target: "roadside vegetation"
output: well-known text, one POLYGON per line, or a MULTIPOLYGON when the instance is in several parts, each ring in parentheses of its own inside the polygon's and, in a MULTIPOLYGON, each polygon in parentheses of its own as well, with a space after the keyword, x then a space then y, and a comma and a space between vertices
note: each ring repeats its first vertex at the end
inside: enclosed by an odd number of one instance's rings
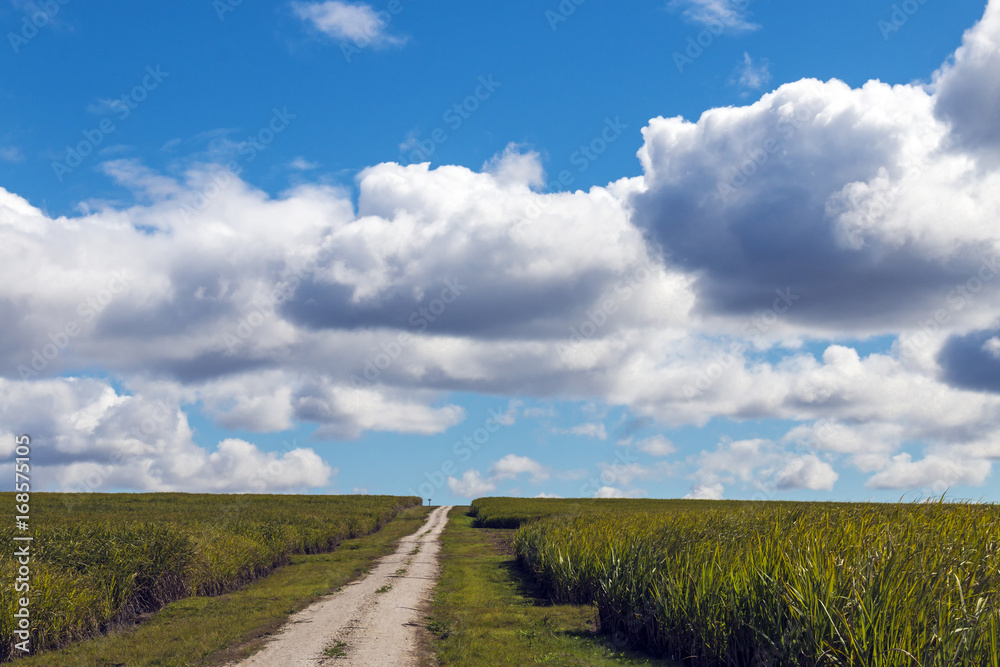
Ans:
MULTIPOLYGON (((212 597, 232 591, 297 560, 298 555, 326 554, 345 541, 378 531, 404 508, 420 504, 420 498, 383 496, 286 496, 182 494, 60 494, 32 493, 31 548, 31 645, 34 651, 46 651, 105 632, 124 629, 169 603, 191 597, 191 603, 161 613, 168 622, 178 610, 217 608, 212 597)), ((10 586, 0 588, 0 661, 14 658, 14 589, 10 586)), ((0 553, 0 579, 13 582, 17 564, 9 548, 0 553)), ((37 664, 174 664, 145 662, 145 653, 138 653, 144 662, 69 662, 43 655, 37 664)), ((13 545, 14 528, 0 528, 0 540, 13 545)), ((0 494, 0 501, 14 506, 13 493, 0 494)))
POLYGON ((553 604, 538 596, 516 569, 511 544, 514 530, 484 530, 475 528, 465 506, 451 510, 450 520, 442 535, 440 576, 430 607, 428 649, 424 665, 482 667, 539 665, 609 667, 622 665, 647 666, 675 664, 624 650, 621 643, 597 634, 595 608, 588 604, 553 604))
POLYGON ((730 503, 671 501, 644 501, 560 501, 481 499, 474 504, 474 512, 489 521, 521 524, 512 545, 519 563, 554 601, 596 605, 601 630, 627 639, 629 645, 692 665, 922 667, 998 667, 1000 663, 1000 507, 970 504, 730 503))
POLYGON ((483 528, 517 528, 528 521, 556 516, 562 517, 591 515, 595 512, 614 513, 654 512, 674 510, 711 509, 737 511, 746 504, 739 501, 682 500, 674 499, 530 499, 506 497, 490 497, 473 500, 468 513, 475 518, 475 526, 483 528))

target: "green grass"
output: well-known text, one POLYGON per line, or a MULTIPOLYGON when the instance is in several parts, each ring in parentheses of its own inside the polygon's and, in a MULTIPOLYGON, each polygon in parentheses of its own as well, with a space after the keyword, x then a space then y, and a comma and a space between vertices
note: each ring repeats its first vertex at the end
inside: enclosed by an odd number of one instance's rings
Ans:
MULTIPOLYGON (((739 511, 745 504, 738 501, 660 499, 592 499, 528 499, 509 497, 486 497, 473 500, 469 513, 476 519, 475 526, 483 528, 517 528, 526 523, 554 516, 583 516, 597 511, 608 513, 626 514, 638 511, 647 512, 657 511, 707 509, 739 511)), ((798 502, 773 503, 792 506, 809 504, 798 502)))
POLYGON ((674 664, 623 651, 594 632, 595 610, 591 605, 551 605, 537 598, 515 568, 514 558, 504 546, 512 536, 511 530, 487 531, 473 527, 473 519, 466 515, 467 508, 454 508, 442 537, 440 580, 435 589, 428 622, 430 650, 436 655, 436 662, 425 662, 442 666, 481 667, 542 665, 607 667, 625 665, 669 665, 674 664))
MULTIPOLYGON (((782 503, 698 504, 649 504, 650 512, 593 504, 591 511, 541 518, 537 500, 520 500, 525 519, 513 543, 519 562, 533 573, 552 600, 597 603, 601 629, 627 637, 629 644, 694 665, 766 665, 773 667, 1000 667, 1000 508, 994 505, 952 504, 782 503)), ((502 502, 509 519, 519 513, 510 501, 502 502)))
POLYGON ((425 507, 412 507, 402 511, 377 533, 346 541, 333 553, 294 555, 290 564, 240 590, 213 597, 190 597, 172 603, 147 618, 142 624, 74 644, 63 649, 14 661, 20 667, 134 667, 155 665, 162 667, 214 667, 245 658, 263 645, 267 638, 283 625, 288 616, 362 575, 375 559, 393 552, 398 539, 417 531, 430 510, 425 507))
MULTIPOLYGON (((194 595, 214 595, 237 589, 289 562, 293 555, 329 552, 346 539, 375 532, 402 508, 419 503, 419 499, 384 496, 282 496, 161 493, 147 494, 77 494, 37 493, 30 496, 30 574, 31 646, 34 652, 49 650, 129 624, 170 602, 194 595)), ((12 586, 0 587, 0 662, 15 655, 13 614, 16 596, 12 586)), ((0 551, 0 580, 12 581, 17 565, 12 548, 0 551)), ((11 523, 0 525, 0 542, 14 545, 15 527, 11 523)), ((13 506, 15 494, 0 492, 0 500, 13 506)))
POLYGON ((336 641, 334 645, 324 649, 323 654, 326 657, 335 658, 346 657, 346 650, 347 644, 342 641, 336 641))

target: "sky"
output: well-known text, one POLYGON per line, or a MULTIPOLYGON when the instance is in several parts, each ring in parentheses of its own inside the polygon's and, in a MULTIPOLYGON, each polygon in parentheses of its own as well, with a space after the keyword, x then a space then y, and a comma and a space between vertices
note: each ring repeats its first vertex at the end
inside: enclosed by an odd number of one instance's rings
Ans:
POLYGON ((443 505, 486 495, 866 501, 953 499, 1000 501, 993 473, 1000 446, 1000 0, 808 3, 772 0, 420 2, 181 0, 163 3, 2 0, 0 15, 0 455, 13 459, 16 435, 29 434, 34 490, 414 494, 443 505))

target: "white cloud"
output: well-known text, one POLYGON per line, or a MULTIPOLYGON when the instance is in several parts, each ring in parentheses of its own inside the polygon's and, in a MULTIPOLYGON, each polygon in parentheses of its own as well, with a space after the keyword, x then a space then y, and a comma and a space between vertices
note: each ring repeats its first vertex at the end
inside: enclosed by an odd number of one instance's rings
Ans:
MULTIPOLYGON (((806 80, 786 84, 750 105, 707 110, 697 121, 655 117, 643 131, 642 175, 583 191, 543 194, 532 190, 542 172, 537 157, 516 149, 505 150, 479 172, 456 166, 378 164, 358 175, 356 205, 349 190, 308 183, 273 197, 203 164, 161 174, 127 159, 104 163, 103 172, 137 194, 132 207, 85 201, 78 216, 53 218, 16 194, 0 189, 0 346, 5 389, 53 401, 49 413, 30 412, 39 431, 57 434, 58 466, 103 465, 117 448, 135 448, 151 461, 149 470, 119 466, 122 485, 180 486, 167 453, 175 450, 195 471, 236 464, 225 456, 243 446, 231 443, 217 456, 191 449, 183 407, 198 403, 221 426, 273 433, 300 422, 316 425, 319 438, 351 438, 369 430, 438 434, 467 418, 462 408, 442 400, 453 392, 579 400, 620 407, 664 425, 703 424, 712 419, 781 419, 800 423, 783 442, 743 441, 695 457, 694 493, 722 494, 726 486, 827 489, 844 464, 870 475, 873 486, 924 482, 941 460, 959 465, 938 479, 977 484, 1000 456, 996 313, 1000 310, 1000 170, 995 163, 1000 2, 993 0, 958 54, 927 86, 806 80), (174 434, 161 443, 79 435, 152 408, 162 395, 169 399, 174 434), (79 368, 99 368, 127 386, 134 396, 98 391, 84 402, 57 377, 79 368), (872 335, 899 336, 890 352, 863 356, 843 345, 830 343, 817 359, 801 343, 872 335), (617 307, 593 336, 565 348, 574 328, 609 297, 617 307), (899 460, 904 442, 924 448, 919 461, 899 460), (803 454, 792 447, 806 435, 818 443, 803 454)), ((587 416, 572 434, 607 439, 603 417, 587 416)), ((345 40, 364 11, 339 15, 345 40)), ((686 9, 717 13, 731 6, 707 1, 686 9)), ((0 430, 22 423, 19 412, 6 412, 0 430)), ((663 455, 669 446, 659 442, 646 453, 663 455)))
POLYGON ((337 472, 310 448, 287 447, 283 452, 265 452, 245 440, 225 439, 211 451, 195 444, 185 414, 169 396, 156 400, 121 394, 97 379, 57 379, 25 383, 0 379, 0 424, 11 433, 30 433, 35 441, 46 444, 33 461, 50 490, 94 491, 119 489, 147 491, 266 492, 304 491, 328 485, 337 472))
MULTIPOLYGON (((507 410, 494 420, 502 426, 510 426, 515 424, 516 422, 518 411, 523 405, 523 401, 516 399, 512 399, 508 401, 507 410)), ((525 415, 527 415, 527 411, 525 411, 525 415)))
POLYGON ((338 0, 328 0, 324 2, 309 3, 305 2, 292 2, 292 8, 298 17, 311 23, 316 29, 337 40, 354 43, 357 47, 402 45, 406 40, 386 32, 387 23, 370 4, 362 2, 356 3, 342 2, 338 0))
POLYGON ((454 477, 449 477, 447 481, 449 489, 453 495, 462 498, 468 498, 472 499, 483 496, 495 491, 496 485, 493 481, 484 479, 478 471, 474 470, 467 470, 459 480, 454 477))
POLYGON ((637 449, 652 456, 662 457, 667 456, 676 452, 676 448, 672 442, 660 435, 655 435, 639 441, 634 445, 637 449))
POLYGON ((737 71, 737 82, 739 86, 753 90, 759 90, 765 87, 769 83, 771 78, 770 69, 770 62, 766 59, 760 59, 755 62, 748 53, 744 53, 743 59, 737 71))
POLYGON ((721 483, 716 483, 712 484, 697 484, 693 485, 689 493, 684 496, 685 499, 719 500, 723 498, 724 488, 721 483))
POLYGON ((743 487, 755 490, 758 498, 771 499, 775 492, 799 489, 831 491, 838 477, 831 464, 812 453, 796 454, 782 448, 770 440, 758 439, 735 441, 723 439, 713 451, 703 451, 692 462, 696 467, 693 477, 697 482, 692 486, 691 497, 721 497, 724 484, 740 483, 743 487))
POLYGON ((537 419, 544 418, 552 418, 557 416, 557 413, 553 407, 535 407, 533 408, 525 408, 522 415, 526 418, 533 418, 537 419))
POLYGON ((601 472, 600 477, 601 483, 629 485, 633 480, 650 480, 657 481, 673 475, 676 471, 676 466, 667 462, 660 462, 654 465, 646 466, 636 463, 627 463, 617 462, 612 464, 604 463, 597 464, 601 472))
POLYGON ((538 482, 547 480, 549 476, 548 470, 538 462, 526 457, 509 454, 493 464, 490 470, 490 478, 498 480, 512 479, 522 474, 530 474, 533 481, 538 482))
POLYGON ((493 463, 490 467, 488 477, 484 477, 480 471, 472 469, 466 470, 460 479, 450 475, 447 481, 450 489, 456 496, 467 498, 474 498, 488 494, 496 490, 500 482, 517 478, 522 475, 529 475, 532 483, 540 483, 549 479, 550 474, 547 468, 531 458, 510 454, 493 463))
POLYGON ((964 34, 962 47, 958 49, 953 59, 944 65, 935 75, 932 88, 935 92, 935 113, 951 124, 952 135, 966 148, 978 154, 994 154, 1000 147, 1000 129, 995 121, 1000 90, 1000 78, 996 74, 1000 69, 1000 49, 996 46, 1000 40, 1000 2, 989 0, 983 19, 964 34))
POLYGON ((684 17, 689 20, 720 32, 727 29, 735 32, 755 30, 761 27, 747 20, 745 9, 747 3, 730 0, 671 0, 670 7, 681 10, 684 17))
POLYGON ((629 497, 623 490, 609 486, 603 486, 595 492, 594 497, 597 498, 624 498, 629 497))
POLYGON ((990 474, 992 465, 988 461, 976 460, 959 461, 946 459, 934 454, 914 462, 910 454, 903 453, 893 457, 889 467, 870 478, 868 487, 879 489, 911 489, 930 488, 941 492, 949 487, 960 484, 966 484, 975 486, 983 484, 990 474))
POLYGON ((295 158, 289 163, 289 167, 298 171, 306 171, 313 170, 319 167, 319 163, 308 160, 301 156, 295 158))
POLYGON ((832 491, 839 476, 834 470, 831 464, 820 459, 815 454, 796 457, 791 457, 787 462, 775 475, 775 480, 778 490, 796 489, 825 490, 832 491))
POLYGON ((571 427, 567 429, 553 429, 553 432, 559 434, 565 434, 596 438, 602 440, 606 440, 608 436, 605 425, 601 422, 588 422, 571 427))
POLYGON ((542 492, 533 497, 540 498, 559 499, 563 497, 555 494, 551 494, 544 492, 542 492))
POLYGON ((503 153, 493 157, 483 165, 482 171, 492 174, 500 185, 507 185, 514 184, 537 188, 545 185, 545 173, 541 163, 540 153, 533 151, 522 152, 517 144, 511 143, 505 149, 503 153))
POLYGON ((20 148, 12 146, 0 146, 0 160, 15 163, 23 161, 24 157, 20 148))
POLYGON ((995 358, 1000 359, 1000 337, 996 337, 996 336, 986 341, 983 345, 983 350, 987 352, 995 358))

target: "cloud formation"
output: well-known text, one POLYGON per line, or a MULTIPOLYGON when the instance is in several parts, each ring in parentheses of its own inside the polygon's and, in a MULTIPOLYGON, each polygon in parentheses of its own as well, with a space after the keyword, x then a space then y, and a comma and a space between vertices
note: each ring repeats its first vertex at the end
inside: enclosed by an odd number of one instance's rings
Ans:
POLYGON ((750 0, 671 0, 669 7, 680 11, 687 20, 710 28, 717 27, 737 32, 757 30, 760 26, 751 22, 747 18, 747 10, 750 0))
MULTIPOLYGON (((377 164, 358 174, 356 199, 348 189, 306 182, 272 197, 212 163, 159 174, 134 161, 108 161, 103 172, 137 195, 133 206, 92 203, 79 216, 54 218, 16 194, 0 188, 0 316, 9 323, 0 334, 0 404, 6 405, 0 431, 34 431, 55 442, 48 465, 67 486, 108 465, 107 485, 124 488, 247 487, 252 469, 282 468, 262 482, 272 489, 324 486, 335 474, 310 448, 271 455, 242 440, 225 440, 210 451, 194 444, 184 410, 195 405, 222 427, 270 434, 308 423, 319 440, 354 438, 373 430, 433 436, 465 420, 465 411, 446 397, 453 392, 599 401, 663 426, 702 425, 713 419, 793 421, 786 438, 729 441, 689 455, 692 497, 719 497, 731 489, 828 491, 847 465, 865 473, 872 489, 984 483, 999 452, 1000 401, 997 312, 1000 307, 1000 168, 996 161, 996 119, 1000 110, 1000 1, 994 0, 954 57, 925 84, 849 86, 837 80, 788 82, 748 106, 711 109, 695 120, 656 117, 643 129, 639 176, 575 192, 539 192, 545 173, 538 152, 510 145, 478 171, 458 166, 377 164), (889 350, 861 355, 844 341, 878 335, 895 340, 889 350), (162 436, 132 436, 163 401, 162 436), (80 370, 97 368, 115 382, 82 378, 80 370)), ((512 455, 497 461, 486 476, 473 469, 447 481, 456 496, 479 496, 514 478, 537 482, 551 473, 532 460, 512 455)), ((354 39, 371 7, 328 2, 297 6, 296 11, 339 39, 354 39)), ((635 450, 663 460, 676 454, 670 441, 638 441, 635 450)), ((588 415, 570 434, 607 439, 604 423, 588 415)), ((737 10, 727 2, 685 4, 692 17, 737 10)), ((640 466, 627 472, 628 481, 663 477, 673 468, 640 466)), ((634 493, 609 484, 598 493, 634 493)))
POLYGON ((196 445, 184 411, 169 397, 153 400, 140 396, 121 394, 103 381, 80 378, 37 381, 30 383, 0 379, 0 440, 10 456, 13 452, 14 434, 30 433, 35 442, 45 444, 35 449, 33 462, 50 490, 91 491, 113 489, 142 489, 153 491, 220 492, 286 492, 329 485, 336 473, 313 449, 287 446, 283 452, 263 452, 251 443, 237 439, 223 440, 211 451, 196 445))
POLYGON ((473 469, 466 470, 461 477, 448 476, 447 483, 450 491, 456 496, 470 499, 490 494, 497 490, 501 482, 515 480, 525 475, 530 482, 536 484, 544 482, 549 479, 550 474, 547 468, 531 458, 512 454, 508 454, 491 465, 488 476, 484 477, 480 471, 473 469))
POLYGON ((369 46, 381 47, 403 45, 406 39, 390 34, 387 29, 388 22, 382 14, 391 17, 387 12, 380 13, 367 3, 361 2, 357 3, 343 2, 339 0, 327 0, 323 2, 293 2, 291 6, 294 12, 299 18, 308 22, 321 32, 339 41, 352 43, 356 46, 362 48, 369 46))

